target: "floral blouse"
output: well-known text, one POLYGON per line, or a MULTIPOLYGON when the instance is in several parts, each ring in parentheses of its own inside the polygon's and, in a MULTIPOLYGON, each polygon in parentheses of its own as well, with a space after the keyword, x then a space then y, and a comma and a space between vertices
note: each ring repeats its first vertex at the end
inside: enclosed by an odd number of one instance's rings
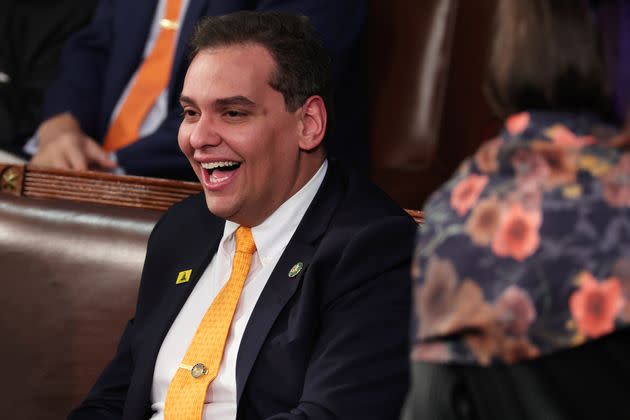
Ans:
POLYGON ((630 320, 630 153, 605 145, 615 130, 602 124, 594 116, 544 112, 530 112, 510 116, 500 136, 487 142, 470 158, 463 163, 453 178, 432 195, 425 207, 425 222, 418 232, 412 275, 414 279, 415 307, 412 323, 412 360, 482 364, 516 362, 579 345, 628 326, 630 320))

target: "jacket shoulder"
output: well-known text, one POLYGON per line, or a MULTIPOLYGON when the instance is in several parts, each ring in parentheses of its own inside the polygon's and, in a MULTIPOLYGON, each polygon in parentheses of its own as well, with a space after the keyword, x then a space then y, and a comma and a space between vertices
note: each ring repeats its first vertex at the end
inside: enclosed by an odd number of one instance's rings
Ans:
POLYGON ((399 220, 400 223, 406 225, 410 228, 415 230, 415 223, 412 217, 400 206, 391 199, 387 194, 365 177, 358 175, 350 175, 348 179, 347 193, 342 201, 335 219, 340 221, 347 222, 353 225, 370 225, 389 218, 399 220))
POLYGON ((196 236, 195 232, 212 230, 221 226, 224 221, 210 213, 206 204, 204 194, 198 193, 183 200, 173 205, 164 213, 155 226, 151 235, 151 239, 162 238, 166 239, 187 236, 196 236))

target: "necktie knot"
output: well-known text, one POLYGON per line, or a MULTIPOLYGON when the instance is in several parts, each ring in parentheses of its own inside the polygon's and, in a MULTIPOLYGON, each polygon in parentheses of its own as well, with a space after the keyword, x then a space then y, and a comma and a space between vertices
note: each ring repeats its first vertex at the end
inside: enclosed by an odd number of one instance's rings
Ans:
POLYGON ((256 251, 256 247, 251 230, 251 228, 241 226, 235 231, 236 245, 236 252, 239 252, 251 255, 256 251))

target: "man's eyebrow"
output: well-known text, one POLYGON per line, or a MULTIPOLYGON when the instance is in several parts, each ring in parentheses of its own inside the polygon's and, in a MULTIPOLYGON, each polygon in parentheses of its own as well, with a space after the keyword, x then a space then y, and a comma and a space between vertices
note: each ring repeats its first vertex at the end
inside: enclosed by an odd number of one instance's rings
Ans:
POLYGON ((179 98, 180 103, 193 104, 195 104, 194 103, 193 99, 187 96, 183 95, 179 98))
POLYGON ((223 108, 236 105, 251 108, 255 107, 256 103, 244 96, 239 95, 237 96, 217 99, 214 104, 216 108, 223 108))

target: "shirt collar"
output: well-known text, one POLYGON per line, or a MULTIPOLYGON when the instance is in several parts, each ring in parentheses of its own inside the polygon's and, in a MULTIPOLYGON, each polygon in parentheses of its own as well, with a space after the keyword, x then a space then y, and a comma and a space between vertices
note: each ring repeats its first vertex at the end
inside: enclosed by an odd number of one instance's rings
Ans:
MULTIPOLYGON (((327 171, 328 163, 326 159, 312 177, 301 189, 288 199, 260 224, 252 228, 252 233, 256 246, 259 258, 263 266, 267 263, 273 261, 274 257, 283 252, 298 226, 320 187, 327 171)), ((234 233, 240 225, 227 219, 220 245, 230 256, 234 249, 234 233)))

